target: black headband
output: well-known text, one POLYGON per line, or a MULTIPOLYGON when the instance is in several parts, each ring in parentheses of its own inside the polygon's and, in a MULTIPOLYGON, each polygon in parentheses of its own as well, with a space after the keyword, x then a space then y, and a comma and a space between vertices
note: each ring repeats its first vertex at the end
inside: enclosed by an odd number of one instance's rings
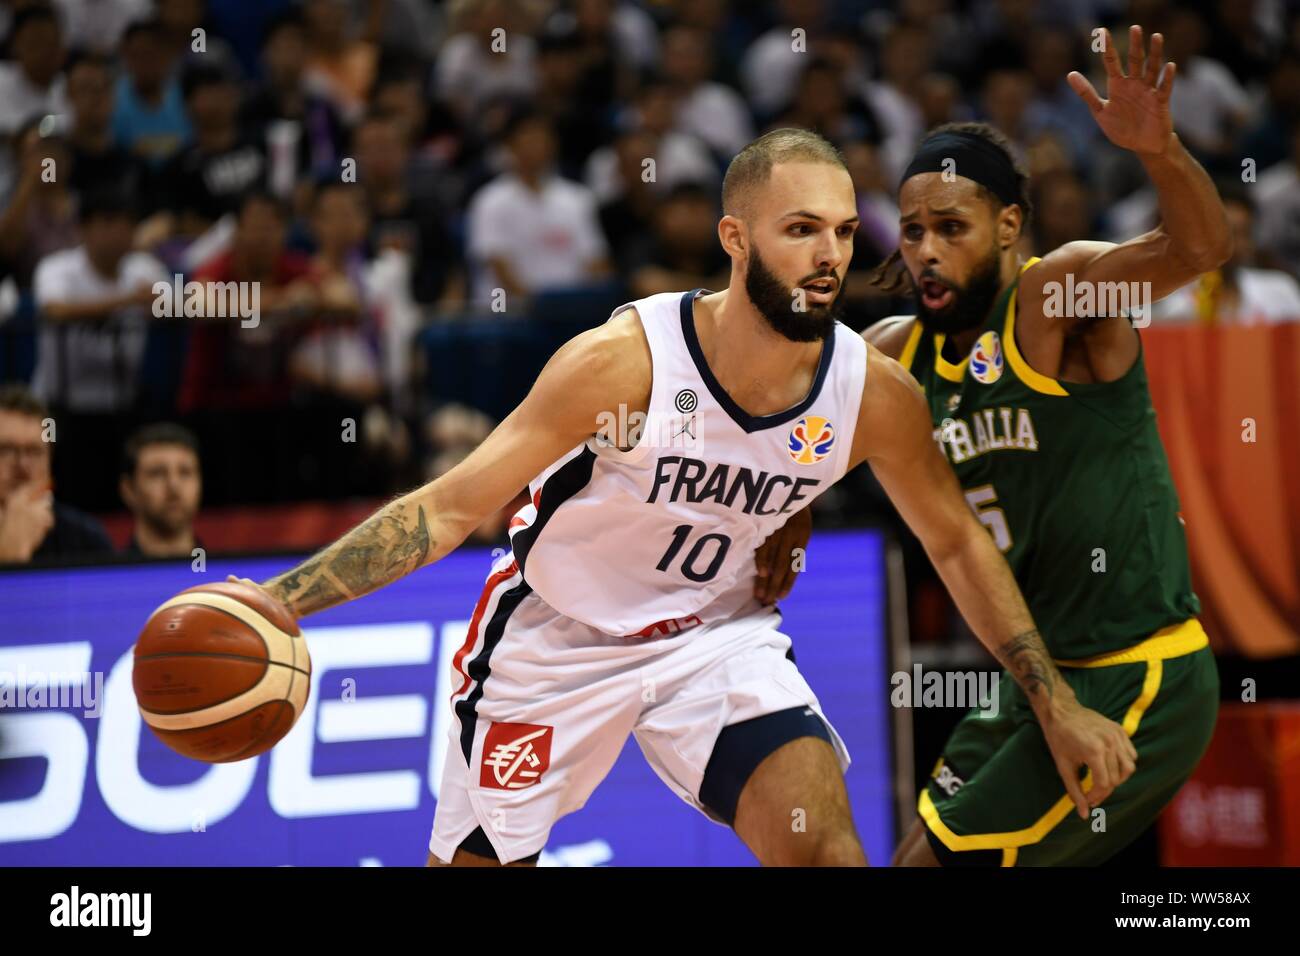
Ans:
POLYGON ((1020 202, 1017 174, 1011 162, 1000 148, 979 136, 962 132, 949 131, 931 135, 921 145, 900 180, 900 185, 914 175, 931 172, 950 172, 954 175, 971 180, 987 188, 1004 204, 1016 204, 1020 202))

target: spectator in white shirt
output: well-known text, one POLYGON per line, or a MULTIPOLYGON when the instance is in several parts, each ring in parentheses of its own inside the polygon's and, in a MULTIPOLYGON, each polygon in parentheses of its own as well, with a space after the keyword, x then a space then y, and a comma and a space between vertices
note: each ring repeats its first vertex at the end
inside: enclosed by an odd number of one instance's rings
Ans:
POLYGON ((461 121, 472 124, 479 110, 492 99, 504 96, 528 96, 537 84, 535 41, 524 31, 514 4, 497 0, 466 0, 455 10, 453 32, 443 45, 436 62, 434 85, 438 98, 450 105, 461 121))
POLYGON ((480 189, 470 202, 467 218, 467 246, 475 271, 474 300, 482 306, 519 315, 518 301, 543 291, 577 287, 608 276, 610 269, 595 196, 587 187, 555 175, 556 140, 549 120, 530 107, 516 110, 502 133, 512 168, 480 189), (493 292, 497 289, 505 291, 505 303, 493 292))
POLYGON ((54 5, 60 13, 67 36, 67 45, 72 49, 109 53, 115 48, 128 24, 149 14, 152 4, 147 0, 54 0, 54 5))
POLYGON ((1159 321, 1199 321, 1211 324, 1251 325, 1300 320, 1300 283, 1285 271, 1255 268, 1254 210, 1244 188, 1235 182, 1219 184, 1219 188, 1232 232, 1234 245, 1232 257, 1219 269, 1201 276, 1156 304, 1153 311, 1153 319, 1159 321))
POLYGON ((161 263, 147 253, 130 251, 136 220, 128 200, 115 194, 89 195, 83 199, 80 224, 82 244, 42 258, 35 271, 34 292, 42 323, 32 390, 40 397, 75 411, 119 411, 130 407, 135 397, 138 371, 144 348, 146 319, 156 298, 153 288, 156 282, 171 282, 161 263))
POLYGON ((1300 119, 1296 120, 1290 132, 1290 158, 1274 164, 1259 174, 1257 187, 1252 191, 1259 210, 1259 241, 1264 258, 1272 265, 1279 266, 1300 277, 1300 119))
POLYGON ((65 112, 65 106, 60 75, 64 54, 61 31, 56 15, 47 7, 28 7, 15 16, 9 45, 12 62, 0 63, 0 133, 9 134, 35 115, 65 112))
POLYGON ((700 30, 678 25, 666 31, 663 38, 663 74, 674 88, 678 99, 676 116, 678 128, 696 136, 708 145, 721 160, 728 161, 754 138, 753 126, 746 103, 734 89, 713 81, 714 63, 710 38, 700 30))
MULTIPOLYGON (((60 26, 55 14, 47 7, 28 7, 15 15, 8 46, 11 62, 0 62, 0 138, 10 137, 33 118, 48 114, 66 114, 67 106, 61 71, 64 55, 60 26)), ((5 149, 0 155, 0 196, 7 195, 13 187, 16 170, 16 161, 12 149, 5 149)))

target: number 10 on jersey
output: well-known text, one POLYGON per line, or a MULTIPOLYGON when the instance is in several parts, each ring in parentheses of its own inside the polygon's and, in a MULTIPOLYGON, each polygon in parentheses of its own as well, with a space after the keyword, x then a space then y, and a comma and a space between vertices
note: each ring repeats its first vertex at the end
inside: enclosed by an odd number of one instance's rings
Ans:
MULTIPOLYGON (((708 533, 697 538, 681 562, 681 573, 690 580, 700 583, 712 580, 719 571, 731 544, 731 537, 718 533, 708 533), (707 559, 708 563, 701 571, 700 565, 707 559), (712 545, 712 555, 707 555, 712 545)), ((667 572, 695 529, 690 525, 684 524, 674 528, 672 540, 656 568, 659 572, 667 572)))

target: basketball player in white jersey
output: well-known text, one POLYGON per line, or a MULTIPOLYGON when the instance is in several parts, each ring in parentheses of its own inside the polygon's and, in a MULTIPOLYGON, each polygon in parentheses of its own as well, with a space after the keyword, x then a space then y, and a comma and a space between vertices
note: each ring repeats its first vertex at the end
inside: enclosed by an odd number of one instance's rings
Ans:
MULTIPOLYGON (((814 133, 788 129, 765 134, 736 155, 725 178, 719 236, 733 263, 727 290, 662 293, 629 304, 555 353, 525 400, 471 456, 444 476, 397 499, 316 556, 262 586, 300 617, 363 595, 448 554, 483 520, 528 485, 532 501, 511 521, 512 549, 494 566, 453 666, 453 727, 429 848, 429 864, 490 865, 535 862, 556 819, 581 807, 609 770, 631 733, 662 780, 686 802, 734 830, 764 865, 860 865, 865 863, 842 779, 849 757, 793 661, 778 610, 754 599, 755 550, 799 509, 862 461, 867 461, 932 558, 973 630, 1025 688, 1072 794, 1084 764, 1118 784, 1133 771, 1133 750, 1120 726, 1079 705, 1052 664, 1003 558, 971 511, 933 438, 927 406, 909 374, 835 319, 857 220, 853 187, 838 151, 814 133), (802 808, 807 829, 791 828, 794 808, 802 808)), ((1087 798, 1099 803, 1109 790, 1095 786, 1087 798)))

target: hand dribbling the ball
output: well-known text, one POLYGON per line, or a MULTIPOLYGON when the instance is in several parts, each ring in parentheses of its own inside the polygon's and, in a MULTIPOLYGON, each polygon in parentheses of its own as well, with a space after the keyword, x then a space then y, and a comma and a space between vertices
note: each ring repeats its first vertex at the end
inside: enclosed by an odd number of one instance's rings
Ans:
POLYGON ((284 608, 287 613, 296 621, 299 617, 290 605, 275 595, 265 586, 248 578, 239 577, 230 573, 226 578, 226 582, 243 584, 255 588, 284 608))

